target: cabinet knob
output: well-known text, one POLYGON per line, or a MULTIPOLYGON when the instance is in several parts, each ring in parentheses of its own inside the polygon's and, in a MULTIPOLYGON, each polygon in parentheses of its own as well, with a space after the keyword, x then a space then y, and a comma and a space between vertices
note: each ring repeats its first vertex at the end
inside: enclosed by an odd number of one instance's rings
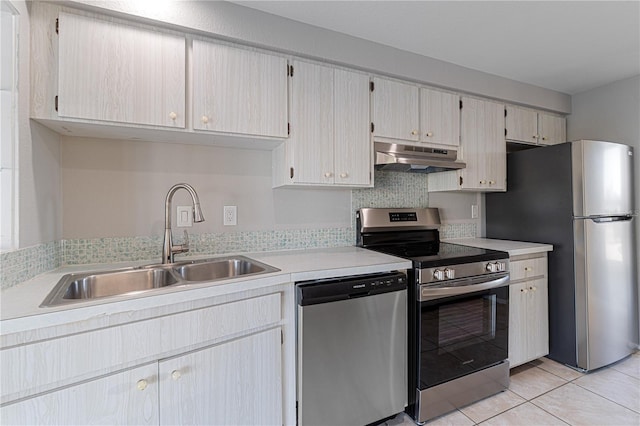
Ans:
POLYGON ((329 178, 332 177, 333 173, 332 175, 332 172, 325 172, 324 175, 325 178, 329 178))
POLYGON ((170 112, 169 114, 169 118, 172 120, 176 120, 177 118, 177 113, 173 112, 170 112))
POLYGON ((532 286, 529 288, 530 290, 535 292, 537 289, 537 287, 533 286, 532 286))
POLYGON ((527 293, 528 291, 528 289, 524 288, 520 290, 522 291, 520 292, 527 293))
POLYGON ((427 132, 426 135, 428 137, 432 137, 433 135, 433 133, 431 132, 427 132))
POLYGON ((534 269, 531 267, 525 267, 524 270, 528 272, 532 271, 534 269))
POLYGON ((494 185, 495 183, 495 181, 491 180, 489 182, 490 185, 494 185))
POLYGON ((548 140, 547 139, 547 137, 543 136, 542 139, 544 141, 548 140))
POLYGON ((177 380, 181 378, 181 372, 179 370, 175 370, 171 372, 171 377, 173 380, 177 380))
POLYGON ((136 385, 137 389, 141 391, 145 390, 147 388, 148 384, 147 380, 143 379, 142 379, 138 381, 136 385))
POLYGON ((418 131, 416 130, 412 130, 411 133, 411 135, 415 135, 414 136, 418 134, 418 131))
POLYGON ((348 173, 344 172, 340 174, 340 177, 343 178, 343 179, 348 177, 348 173))
POLYGON ((533 139, 537 139, 540 137, 537 135, 533 135, 533 139))
POLYGON ((201 121, 203 124, 207 124, 209 121, 209 117, 205 115, 203 115, 201 119, 201 121))
POLYGON ((486 184, 486 181, 482 180, 479 181, 479 182, 482 186, 482 184, 486 184))

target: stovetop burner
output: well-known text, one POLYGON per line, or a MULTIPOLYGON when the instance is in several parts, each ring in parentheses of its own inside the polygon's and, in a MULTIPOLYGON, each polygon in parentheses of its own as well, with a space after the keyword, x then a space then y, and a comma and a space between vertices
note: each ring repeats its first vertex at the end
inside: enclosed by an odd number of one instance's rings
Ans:
POLYGON ((479 248, 471 247, 450 243, 439 242, 439 243, 397 245, 366 247, 373 250, 400 257, 412 260, 414 268, 427 268, 450 265, 503 259, 509 256, 503 252, 479 248))

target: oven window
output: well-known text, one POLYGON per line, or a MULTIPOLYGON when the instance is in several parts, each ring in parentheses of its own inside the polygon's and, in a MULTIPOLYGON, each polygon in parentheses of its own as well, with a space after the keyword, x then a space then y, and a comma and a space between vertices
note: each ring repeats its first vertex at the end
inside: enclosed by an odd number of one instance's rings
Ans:
POLYGON ((508 286, 496 289, 426 302, 419 303, 419 369, 421 388, 430 387, 496 364, 508 358, 508 286))
POLYGON ((481 298, 475 298, 443 306, 439 308, 438 348, 444 352, 471 345, 476 344, 479 339, 491 340, 495 339, 496 325, 496 294, 485 296, 481 298))

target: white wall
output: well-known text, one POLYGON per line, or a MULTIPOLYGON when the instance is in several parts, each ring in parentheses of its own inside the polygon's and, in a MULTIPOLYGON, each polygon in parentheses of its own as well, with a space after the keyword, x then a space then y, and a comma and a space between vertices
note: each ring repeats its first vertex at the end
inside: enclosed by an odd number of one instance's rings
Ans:
MULTIPOLYGON (((271 151, 245 150, 193 145, 63 137, 62 142, 63 231, 63 239, 161 235, 164 228, 164 203, 167 192, 176 182, 190 183, 197 190, 206 221, 193 226, 188 232, 200 233, 334 227, 350 227, 352 219, 350 190, 271 189, 271 151), (238 209, 238 226, 222 226, 223 205, 235 205, 238 209)), ((176 192, 173 202, 173 213, 178 205, 191 206, 191 200, 185 190, 176 192)))
POLYGON ((19 248, 59 240, 61 236, 62 222, 62 206, 59 167, 60 161, 59 136, 50 130, 30 120, 30 81, 29 77, 30 49, 28 2, 22 1, 11 1, 19 13, 19 78, 18 131, 19 135, 18 158, 19 200, 18 212, 19 230, 19 248))
MULTIPOLYGON (((638 216, 636 220, 636 242, 640 245, 640 226, 638 222, 640 218, 640 76, 636 76, 599 87, 589 91, 574 95, 572 99, 572 115, 567 118, 567 132, 569 140, 588 139, 604 140, 624 143, 634 147, 635 187, 635 209, 638 216)), ((637 250, 637 260, 636 265, 640 265, 640 246, 637 250)))

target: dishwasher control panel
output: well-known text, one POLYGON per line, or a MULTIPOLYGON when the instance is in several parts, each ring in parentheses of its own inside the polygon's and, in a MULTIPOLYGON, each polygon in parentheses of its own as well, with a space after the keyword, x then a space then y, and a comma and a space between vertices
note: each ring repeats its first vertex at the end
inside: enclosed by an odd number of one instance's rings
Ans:
POLYGON ((297 301, 299 305, 303 306, 376 295, 389 292, 405 290, 407 285, 407 276, 402 272, 390 272, 386 273, 361 275, 355 276, 296 282, 297 301))

